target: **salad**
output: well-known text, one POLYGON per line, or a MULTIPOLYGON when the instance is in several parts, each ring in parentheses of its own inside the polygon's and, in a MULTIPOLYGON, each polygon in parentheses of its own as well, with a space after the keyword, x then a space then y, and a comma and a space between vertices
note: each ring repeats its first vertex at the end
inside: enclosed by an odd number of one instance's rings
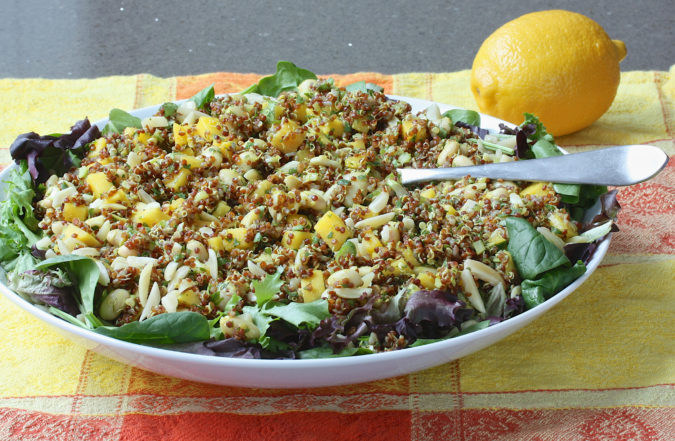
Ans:
POLYGON ((9 149, 17 164, 11 171, 4 201, 0 202, 0 260, 2 281, 20 296, 77 326, 118 339, 210 355, 255 358, 316 358, 368 354, 422 345, 483 329, 543 303, 583 274, 597 242, 615 229, 616 198, 603 187, 466 178, 405 188, 397 177, 397 167, 451 167, 562 155, 538 119, 530 114, 520 127, 501 126, 500 134, 481 129, 478 113, 457 108, 441 114, 437 105, 415 114, 408 103, 388 98, 377 85, 361 82, 342 88, 288 62, 279 62, 276 73, 240 93, 216 97, 212 85, 183 103, 164 103, 155 115, 142 120, 115 108, 102 131, 85 119, 76 123, 69 134, 21 134, 9 149), (601 204, 601 214, 590 219, 584 215, 593 204, 601 204))

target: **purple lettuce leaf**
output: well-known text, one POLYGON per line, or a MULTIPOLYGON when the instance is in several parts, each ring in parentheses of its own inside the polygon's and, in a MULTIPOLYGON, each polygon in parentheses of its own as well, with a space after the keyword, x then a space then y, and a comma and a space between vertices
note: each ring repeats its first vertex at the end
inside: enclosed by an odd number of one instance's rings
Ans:
POLYGON ((470 130, 480 138, 483 139, 488 133, 489 135, 489 130, 478 126, 466 123, 462 121, 457 121, 454 125, 461 128, 465 128, 470 130))
POLYGON ((62 175, 75 165, 78 158, 83 157, 86 152, 85 146, 89 143, 100 137, 100 132, 97 126, 92 126, 87 118, 77 122, 72 126, 70 134, 56 135, 47 135, 41 136, 34 132, 25 133, 18 136, 10 147, 11 157, 18 163, 22 160, 27 160, 29 172, 35 183, 45 182, 52 174, 62 175))
POLYGON ((448 291, 436 290, 420 290, 413 294, 408 301, 404 309, 405 317, 412 323, 418 326, 418 338, 439 338, 445 335, 453 328, 472 317, 473 311, 466 307, 465 303, 461 301, 454 295, 448 291))
POLYGON ((76 289, 64 273, 55 271, 44 272, 36 270, 28 270, 11 278, 12 289, 21 295, 29 298, 36 303, 54 307, 75 317, 80 311, 74 296, 76 295, 76 289))
MULTIPOLYGON (((615 221, 621 208, 617 198, 618 190, 614 189, 600 196, 601 212, 593 218, 590 222, 583 224, 579 230, 580 234, 599 226, 610 220, 615 221)), ((599 242, 605 238, 601 238, 593 242, 585 243, 569 243, 564 246, 564 252, 566 257, 572 262, 580 260, 585 264, 589 262, 598 246, 599 242)), ((614 221, 611 227, 611 232, 616 232, 620 230, 614 221)))

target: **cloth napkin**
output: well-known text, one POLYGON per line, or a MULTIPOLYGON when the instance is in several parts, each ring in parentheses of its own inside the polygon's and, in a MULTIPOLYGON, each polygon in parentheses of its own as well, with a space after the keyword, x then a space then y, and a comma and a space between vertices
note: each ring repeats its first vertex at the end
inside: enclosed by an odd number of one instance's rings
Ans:
MULTIPOLYGON (((480 440, 489 439, 644 440, 671 439, 675 431, 675 162, 671 160, 666 169, 651 181, 620 190, 619 228, 601 266, 584 285, 551 311, 517 333, 488 348, 454 362, 414 374, 363 384, 316 389, 270 390, 215 386, 161 376, 112 361, 76 345, 0 296, 0 439, 19 440, 57 439, 61 440, 222 439, 253 440, 480 440)), ((93 121, 106 117, 110 108, 132 109, 188 97, 213 82, 217 93, 240 91, 260 78, 257 74, 213 73, 199 76, 160 78, 146 74, 77 80, 0 79, 0 162, 4 168, 11 161, 7 148, 18 134, 30 131, 41 133, 67 132, 73 122, 87 116, 93 121)), ((623 73, 616 99, 607 113, 589 128, 556 140, 572 152, 619 144, 648 144, 658 146, 672 156, 675 152, 675 65, 668 71, 635 71, 623 73)), ((469 70, 451 73, 415 73, 391 75, 364 73, 331 76, 342 86, 362 79, 383 86, 387 93, 433 100, 477 110, 469 88, 469 70)))

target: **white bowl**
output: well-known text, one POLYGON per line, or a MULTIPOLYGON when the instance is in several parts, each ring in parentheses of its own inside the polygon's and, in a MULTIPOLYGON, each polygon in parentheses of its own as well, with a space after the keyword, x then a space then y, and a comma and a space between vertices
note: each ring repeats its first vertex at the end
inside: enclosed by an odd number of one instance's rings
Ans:
MULTIPOLYGON (((205 383, 246 387, 271 388, 295 388, 329 386, 358 383, 402 375, 439 365, 462 357, 480 350, 510 335, 543 314, 561 301, 582 284, 597 268, 607 251, 610 241, 608 237, 601 242, 587 266, 586 273, 566 288, 542 304, 519 315, 479 331, 431 344, 390 352, 339 358, 299 360, 278 360, 226 358, 185 353, 134 344, 104 336, 75 326, 31 304, 0 283, 0 291, 17 306, 50 325, 73 341, 100 354, 130 365, 157 373, 205 383)), ((433 104, 438 104, 442 112, 455 107, 418 99, 393 96, 391 97, 409 102, 415 112, 422 110, 433 104)), ((481 114, 481 127, 497 130, 501 120, 481 114)), ((160 106, 154 106, 130 112, 141 118, 153 115, 160 106)), ((9 167, 0 174, 0 182, 8 179, 9 167)), ((3 200, 5 186, 3 182, 0 187, 3 200)), ((95 123, 100 127, 105 126, 106 120, 95 123)))

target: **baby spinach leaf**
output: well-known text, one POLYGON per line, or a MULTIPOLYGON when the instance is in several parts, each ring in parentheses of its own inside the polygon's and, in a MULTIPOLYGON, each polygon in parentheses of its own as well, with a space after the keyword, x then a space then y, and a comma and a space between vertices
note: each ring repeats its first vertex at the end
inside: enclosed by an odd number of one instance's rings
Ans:
POLYGON ((142 128, 141 119, 132 115, 127 112, 120 109, 114 108, 109 112, 109 120, 102 132, 103 135, 108 135, 114 133, 122 133, 125 128, 130 127, 138 128, 138 129, 142 128))
POLYGON ((164 112, 164 116, 167 118, 175 114, 178 108, 178 105, 172 102, 165 102, 161 107, 161 108, 164 112))
POLYGON ((128 323, 120 327, 104 326, 96 328, 94 332, 114 338, 134 343, 153 344, 165 344, 184 343, 207 340, 210 338, 209 322, 205 317, 198 313, 190 311, 182 311, 178 312, 159 314, 141 322, 136 321, 128 323))
POLYGON ((443 113, 443 116, 447 117, 451 120, 453 124, 457 123, 458 121, 464 123, 468 125, 479 127, 480 125, 480 114, 474 111, 465 109, 453 109, 443 113))
POLYGON ((505 220, 509 238, 507 249, 513 258, 517 268, 518 272, 523 279, 535 279, 541 274, 552 269, 565 265, 570 265, 569 260, 565 256, 563 252, 533 228, 526 219, 514 217, 509 217, 505 220))
POLYGON ((283 283, 280 279, 281 275, 281 271, 276 271, 278 272, 272 275, 268 275, 261 281, 256 280, 252 281, 252 287, 255 289, 256 301, 259 307, 271 299, 275 295, 278 293, 283 283))
POLYGON ((541 304, 545 301, 544 292, 543 288, 540 286, 533 286, 526 289, 522 289, 522 296, 526 309, 531 309, 541 304))
POLYGON ((585 273, 586 267, 583 262, 579 261, 572 267, 561 267, 550 270, 544 273, 538 278, 534 280, 524 280, 521 285, 523 292, 527 290, 532 290, 538 288, 536 296, 538 297, 540 293, 546 300, 564 288, 585 273))
POLYGON ((213 84, 203 89, 192 97, 189 99, 196 104, 197 109, 203 110, 215 97, 214 85, 213 84))
POLYGON ((94 260, 88 257, 73 255, 57 256, 38 263, 34 269, 43 271, 49 268, 56 267, 63 269, 77 281, 78 289, 80 294, 82 314, 94 313, 94 301, 95 291, 98 281, 100 271, 94 260))
POLYGON ((293 63, 286 61, 279 61, 277 65, 277 70, 275 74, 261 79, 258 83, 251 86, 242 92, 243 94, 250 93, 257 93, 262 95, 276 97, 282 92, 296 89, 299 84, 308 79, 317 79, 317 76, 312 72, 298 67, 293 63))
POLYGON ((359 91, 365 93, 367 93, 371 91, 376 92, 383 92, 384 89, 382 87, 375 84, 363 81, 359 81, 346 86, 345 89, 349 92, 355 92, 359 91))
POLYGON ((312 328, 317 327, 320 321, 330 316, 328 309, 328 305, 327 301, 322 299, 307 303, 302 303, 292 302, 286 305, 279 303, 270 303, 261 311, 265 314, 277 317, 300 328, 301 324, 305 324, 312 328))

